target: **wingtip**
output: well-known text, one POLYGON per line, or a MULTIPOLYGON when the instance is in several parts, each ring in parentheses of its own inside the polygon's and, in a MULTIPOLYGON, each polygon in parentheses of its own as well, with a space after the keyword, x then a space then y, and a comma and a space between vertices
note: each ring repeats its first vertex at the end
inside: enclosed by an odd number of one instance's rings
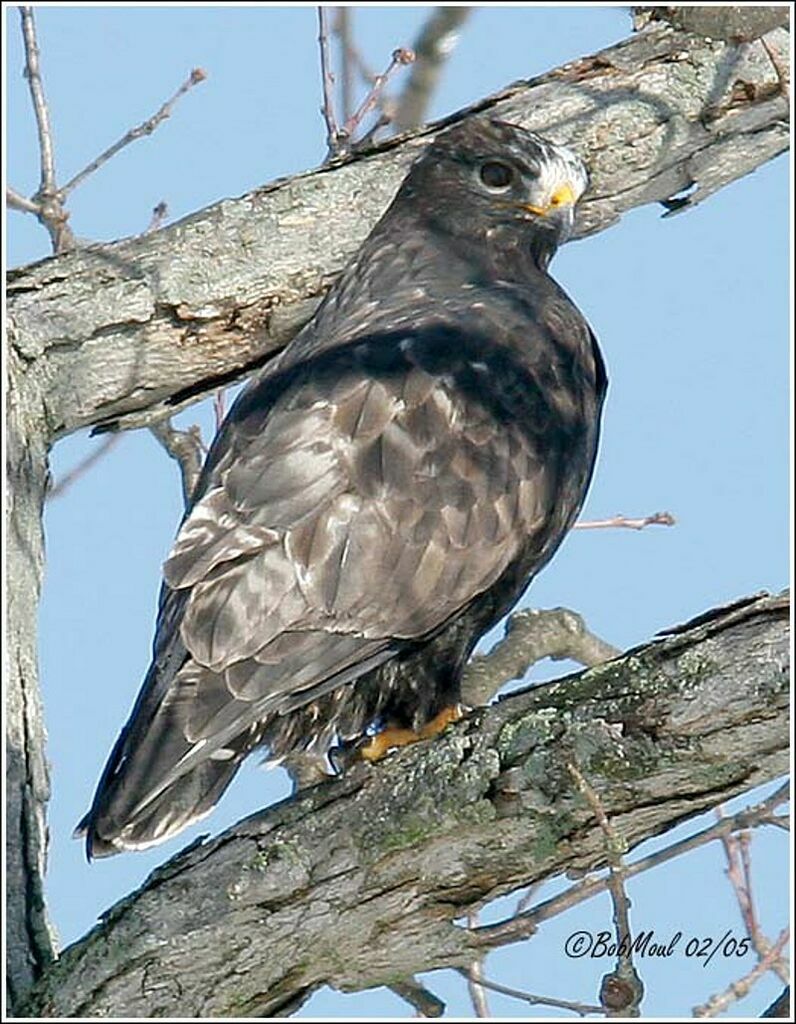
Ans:
POLYGON ((85 844, 85 854, 87 862, 91 863, 96 859, 113 855, 120 852, 125 848, 113 841, 109 842, 98 835, 94 828, 90 812, 82 818, 75 828, 72 834, 73 839, 83 840, 85 844))

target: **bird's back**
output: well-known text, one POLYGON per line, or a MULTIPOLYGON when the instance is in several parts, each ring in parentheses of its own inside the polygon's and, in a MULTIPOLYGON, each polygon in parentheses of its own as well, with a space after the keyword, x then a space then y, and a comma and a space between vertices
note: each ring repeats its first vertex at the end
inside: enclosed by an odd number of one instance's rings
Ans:
POLYGON ((211 449, 199 484, 165 568, 152 664, 132 714, 112 752, 85 821, 89 856, 157 843, 210 811, 249 751, 264 744, 272 758, 299 755, 323 764, 331 747, 354 744, 374 725, 416 730, 457 700, 460 671, 479 635, 513 604, 531 577, 551 558, 581 506, 593 467, 606 377, 590 327, 531 250, 496 229, 480 238, 446 233, 410 192, 399 196, 303 332, 238 397, 211 449))

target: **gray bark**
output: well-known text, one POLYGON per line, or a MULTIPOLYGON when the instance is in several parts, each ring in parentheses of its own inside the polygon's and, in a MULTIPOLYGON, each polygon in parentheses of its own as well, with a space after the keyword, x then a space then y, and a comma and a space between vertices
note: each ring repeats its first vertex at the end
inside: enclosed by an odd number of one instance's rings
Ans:
POLYGON ((783 596, 753 598, 715 611, 616 660, 548 684, 520 691, 457 724, 436 740, 401 751, 375 767, 360 765, 346 776, 249 818, 211 842, 195 844, 156 871, 139 891, 115 906, 88 936, 67 950, 34 989, 25 1013, 36 1016, 269 1016, 290 1011, 322 983, 353 991, 391 983, 419 971, 468 965, 479 953, 523 936, 523 930, 501 923, 470 931, 453 922, 471 908, 532 882, 569 870, 591 870, 606 863, 605 836, 566 766, 575 763, 597 793, 613 827, 630 848, 690 816, 788 771, 789 601, 783 596))
POLYGON ((739 42, 753 41, 778 27, 788 27, 790 19, 790 6, 734 6, 714 4, 710 6, 640 7, 634 9, 634 16, 644 24, 652 20, 662 20, 687 31, 711 38, 739 42))
POLYGON ((6 777, 7 793, 6 870, 7 900, 6 933, 7 951, 7 992, 11 1005, 26 991, 54 956, 54 946, 44 909, 43 883, 47 851, 46 807, 49 796, 49 774, 45 756, 45 739, 37 675, 37 636, 38 603, 44 562, 42 514, 47 477, 46 440, 41 425, 41 406, 33 388, 19 387, 26 368, 11 351, 8 366, 9 375, 7 449, 8 499, 6 536, 8 565, 6 715, 6 777), (19 402, 24 392, 27 404, 19 402))
MULTIPOLYGON (((80 249, 12 272, 8 281, 9 395, 9 526, 8 845, 9 984, 14 1000, 39 976, 53 955, 41 894, 46 851, 45 808, 48 788, 35 653, 36 610, 42 569, 41 509, 47 478, 47 450, 56 439, 76 429, 104 424, 126 429, 153 422, 269 358, 306 321, 329 284, 384 210, 408 166, 440 124, 337 165, 268 185, 239 199, 224 201, 146 237, 80 249)), ((781 67, 788 61, 788 33, 779 28, 766 36, 767 47, 711 41, 657 24, 616 46, 509 88, 471 108, 523 124, 574 146, 591 164, 594 186, 578 220, 578 235, 601 230, 638 204, 667 201, 685 189, 694 189, 676 208, 687 208, 783 151, 788 145, 788 103, 772 53, 781 67)), ((157 973, 148 970, 144 990, 157 991, 157 973)), ((112 950, 106 950, 109 966, 124 972, 112 950)), ((200 905, 205 885, 194 896, 200 905)))
MULTIPOLYGON (((27 377, 42 391, 50 438, 109 419, 136 426, 239 375, 286 343, 312 312, 327 287, 386 207, 411 161, 438 126, 334 166, 269 185, 236 200, 226 200, 151 235, 79 250, 12 272, 9 282, 10 337, 21 357, 33 365, 27 377)), ((633 206, 668 200, 695 185, 685 205, 691 206, 717 189, 753 170, 787 148, 789 105, 767 51, 758 43, 744 49, 656 26, 608 49, 501 92, 471 108, 523 124, 572 145, 587 159, 594 181, 589 199, 581 205, 577 234, 603 230, 633 206)), ((767 37, 768 46, 788 62, 788 33, 778 28, 767 37)))

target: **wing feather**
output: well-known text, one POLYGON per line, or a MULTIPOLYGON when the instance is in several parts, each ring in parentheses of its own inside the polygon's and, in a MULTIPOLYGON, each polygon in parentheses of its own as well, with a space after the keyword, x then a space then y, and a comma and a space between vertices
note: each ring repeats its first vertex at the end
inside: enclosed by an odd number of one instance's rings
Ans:
MULTIPOLYGON (((391 338, 392 363, 381 354, 368 366, 368 343, 359 341, 350 360, 300 368, 259 414, 250 395, 225 424, 222 451, 212 453, 202 492, 182 525, 164 568, 166 584, 156 645, 156 661, 126 734, 120 741, 103 788, 110 821, 127 821, 130 843, 156 821, 160 837, 182 827, 192 814, 225 786, 245 754, 267 736, 268 723, 333 692, 399 652, 403 645, 431 635, 499 578, 551 504, 551 488, 532 442, 510 421, 499 428, 479 396, 458 388, 451 376, 419 364, 408 336, 401 345, 391 338)), ((334 722, 317 734, 327 743, 334 735, 334 722)), ((349 708, 345 722, 358 722, 362 713, 349 708)), ((121 829, 112 825, 105 831, 125 842, 121 829)))

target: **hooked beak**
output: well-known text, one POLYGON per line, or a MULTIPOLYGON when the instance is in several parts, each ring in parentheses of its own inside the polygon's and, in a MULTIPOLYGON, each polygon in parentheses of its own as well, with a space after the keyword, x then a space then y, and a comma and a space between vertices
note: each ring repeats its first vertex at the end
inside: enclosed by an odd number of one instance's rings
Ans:
POLYGON ((572 187, 568 182, 559 186, 552 194, 548 202, 545 206, 538 206, 531 204, 519 204, 522 209, 528 212, 541 216, 546 216, 552 211, 565 207, 574 205, 576 201, 576 196, 572 187))

